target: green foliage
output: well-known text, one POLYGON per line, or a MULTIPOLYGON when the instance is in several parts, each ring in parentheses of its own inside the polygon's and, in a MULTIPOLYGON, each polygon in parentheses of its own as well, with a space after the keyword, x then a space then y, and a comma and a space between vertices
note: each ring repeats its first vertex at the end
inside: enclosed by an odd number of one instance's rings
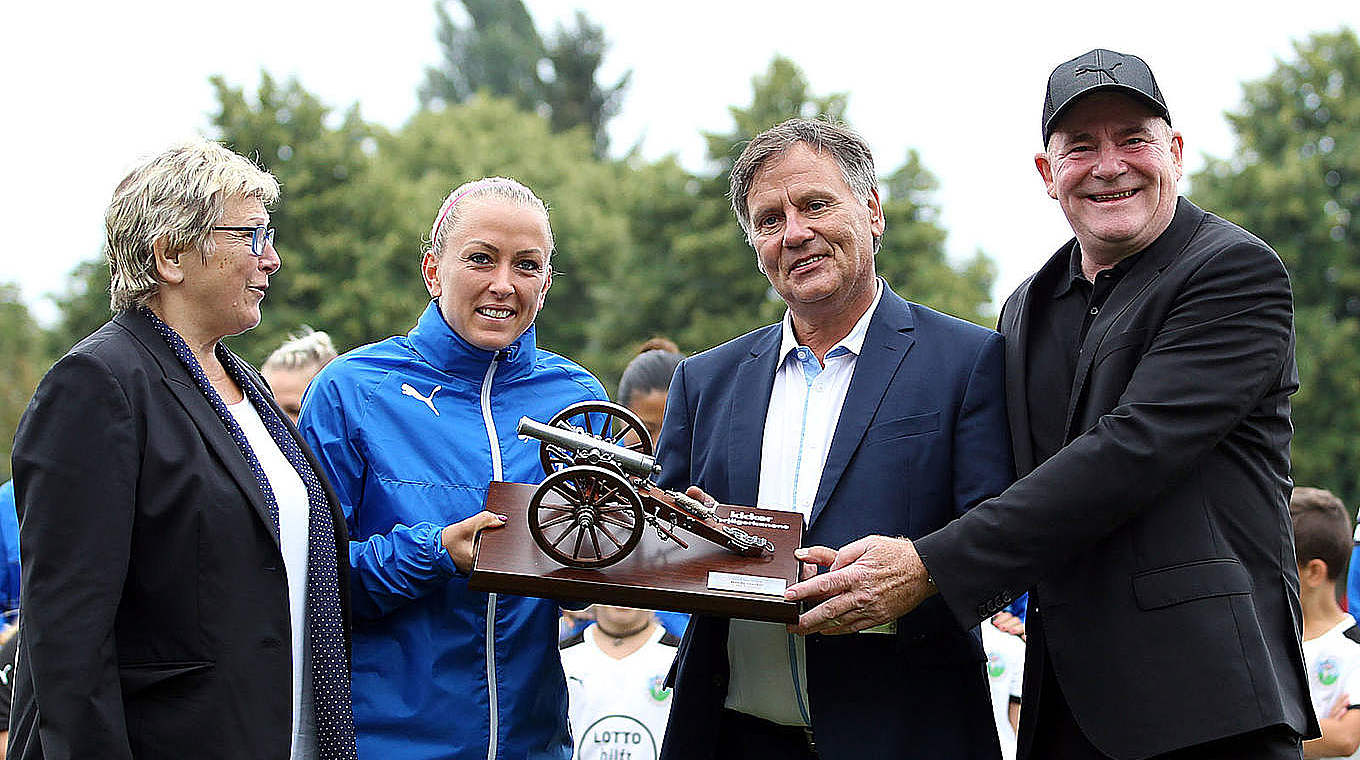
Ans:
MULTIPOLYGON (((416 239, 400 240, 392 220, 396 207, 386 188, 375 186, 370 177, 379 130, 364 123, 354 108, 331 128, 332 112, 296 82, 280 86, 264 73, 253 103, 218 77, 210 80, 218 95, 219 111, 212 119, 224 143, 268 168, 282 184, 282 199, 271 211, 271 223, 279 232, 276 240, 283 264, 264 303, 264 321, 255 329, 227 343, 256 365, 302 323, 329 330, 339 346, 350 346, 392 333, 393 327, 411 321, 426 298, 417 274, 399 278, 388 265, 398 247, 407 246, 410 260, 416 262, 416 239)), ((102 260, 85 262, 74 271, 72 289, 58 300, 61 316, 56 338, 64 350, 109 319, 107 267, 102 260)), ((414 262, 405 273, 415 272, 414 262)))
POLYGON ((10 458, 14 434, 20 418, 40 380, 52 362, 47 335, 34 320, 21 298, 19 287, 10 283, 0 283, 0 432, 0 482, 11 479, 10 458))
POLYGON ((946 231, 937 224, 938 211, 929 198, 938 185, 935 178, 922 164, 916 150, 911 150, 905 163, 883 180, 881 192, 886 226, 876 264, 877 271, 899 293, 910 299, 975 323, 990 326, 995 323, 990 294, 995 275, 994 264, 980 250, 958 270, 948 262, 945 250, 946 231))
POLYGON ((1302 387, 1293 400, 1295 433, 1292 457, 1294 481, 1299 484, 1326 488, 1339 495, 1353 512, 1360 502, 1360 455, 1357 451, 1357 441, 1360 436, 1360 321, 1353 318, 1337 320, 1324 306, 1296 305, 1295 322, 1298 343, 1297 354, 1302 387))
POLYGON ((444 1, 435 4, 438 21, 437 35, 443 60, 439 67, 427 68, 425 82, 418 91, 421 105, 466 103, 479 93, 511 99, 520 109, 548 115, 555 132, 583 128, 593 141, 595 156, 603 158, 608 149, 607 122, 617 113, 631 72, 607 88, 597 82, 597 73, 608 47, 602 29, 578 10, 571 28, 559 26, 549 43, 544 42, 521 0, 460 0, 472 23, 462 28, 452 18, 444 1))
POLYGON ((582 127, 593 137, 596 157, 605 157, 608 149, 607 124, 618 112, 632 72, 627 72, 613 85, 606 87, 599 84, 597 74, 608 46, 601 26, 593 23, 579 10, 574 16, 574 28, 559 27, 547 47, 547 55, 553 74, 543 85, 544 97, 554 130, 559 132, 582 127))
POLYGON ((1360 370, 1360 229, 1355 218, 1360 212, 1360 44, 1352 30, 1340 30, 1295 43, 1294 59, 1278 62, 1275 71, 1263 79, 1245 84, 1243 106, 1227 116, 1240 142, 1230 159, 1208 159, 1205 169, 1192 178, 1194 200, 1259 235, 1278 251, 1290 272, 1296 307, 1297 350, 1302 386, 1294 401, 1295 438, 1292 458, 1296 483, 1332 489, 1354 509, 1360 498, 1360 370))
POLYGON ((110 284, 110 274, 103 256, 80 263, 72 272, 66 292, 56 298, 59 314, 59 319, 51 337, 57 356, 62 354, 81 339, 95 331, 111 317, 109 292, 110 284))
POLYGON ((437 100, 447 104, 461 104, 482 92, 510 98, 523 109, 534 110, 543 100, 543 88, 538 71, 539 63, 545 56, 544 46, 528 12, 520 0, 460 0, 472 22, 471 27, 460 27, 453 19, 444 2, 435 2, 438 24, 436 35, 441 48, 442 66, 426 69, 426 82, 419 88, 418 96, 423 107, 437 100))
POLYGON ((220 77, 212 80, 220 106, 212 120, 222 141, 240 153, 255 157, 278 178, 282 189, 280 202, 271 211, 271 224, 279 231, 276 241, 283 267, 272 279, 261 326, 229 342, 230 346, 256 365, 303 323, 329 331, 339 346, 351 346, 386 334, 414 318, 425 298, 413 262, 400 270, 391 266, 404 246, 411 253, 402 260, 414 262, 416 239, 397 236, 395 199, 375 175, 373 155, 384 132, 363 122, 356 106, 338 120, 318 99, 293 80, 281 87, 265 73, 252 104, 240 89, 228 86, 220 77))
MULTIPOLYGON (((841 118, 845 96, 815 97, 793 62, 779 58, 755 81, 751 105, 732 109, 733 131, 707 135, 715 174, 695 176, 671 158, 649 163, 635 156, 622 161, 601 160, 588 129, 555 130, 551 117, 522 108, 512 99, 479 94, 441 108, 423 109, 399 130, 387 131, 365 123, 355 108, 338 118, 297 82, 280 85, 264 74, 254 96, 213 79, 220 107, 213 119, 219 138, 242 153, 255 156, 281 180, 282 198, 271 211, 283 267, 273 279, 261 326, 228 342, 247 359, 257 363, 301 323, 329 331, 342 350, 408 330, 428 300, 419 271, 421 245, 443 198, 459 183, 483 176, 511 176, 530 186, 549 204, 556 241, 553 284, 537 324, 540 345, 578 360, 608 382, 617 377, 641 341, 653 335, 668 335, 689 351, 701 350, 781 318, 785 308, 759 270, 726 201, 727 173, 744 139, 793 115, 841 118)), ((914 154, 885 181, 888 234, 879 261, 883 273, 907 295, 968 318, 983 321, 992 268, 981 255, 958 272, 944 259, 944 232, 929 199, 935 182, 914 154)), ((107 271, 92 261, 77 273, 84 286, 62 301, 64 335, 77 339, 107 319, 107 271)))
POLYGON ((781 55, 776 55, 764 74, 752 79, 753 95, 751 104, 747 107, 731 106, 729 110, 733 120, 733 130, 725 133, 705 133, 710 161, 717 167, 715 182, 726 193, 731 167, 749 140, 766 129, 794 117, 843 121, 848 99, 845 93, 837 93, 820 97, 812 95, 805 77, 793 61, 781 55))
POLYGON ((255 106, 247 105, 241 93, 218 84, 223 109, 215 120, 225 141, 241 150, 279 157, 268 162, 283 186, 283 197, 273 216, 285 265, 274 280, 262 325, 232 343, 256 363, 302 322, 330 332, 340 346, 350 347, 407 331, 429 300, 419 270, 422 243, 444 197, 461 182, 483 176, 511 176, 527 184, 549 203, 557 246, 552 264, 557 272, 538 331, 542 344, 583 359, 588 350, 597 265, 627 244, 627 218, 611 202, 611 189, 618 179, 615 166, 596 161, 584 132, 554 134, 545 118, 519 109, 509 100, 477 96, 459 106, 421 112, 394 134, 365 125, 353 110, 337 129, 326 128, 327 111, 295 83, 280 91, 266 75, 255 106))

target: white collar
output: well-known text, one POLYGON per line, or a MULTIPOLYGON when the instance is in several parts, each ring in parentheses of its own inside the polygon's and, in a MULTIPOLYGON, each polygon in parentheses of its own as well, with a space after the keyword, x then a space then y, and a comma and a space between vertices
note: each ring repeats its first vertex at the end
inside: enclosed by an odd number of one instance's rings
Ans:
MULTIPOLYGON (((876 278, 876 292, 873 301, 852 328, 850 332, 827 351, 826 356, 840 355, 848 352, 857 356, 861 353, 869 324, 880 302, 884 287, 883 278, 876 278)), ((782 323, 782 337, 777 364, 782 364, 799 345, 793 330, 791 312, 786 310, 782 323)))

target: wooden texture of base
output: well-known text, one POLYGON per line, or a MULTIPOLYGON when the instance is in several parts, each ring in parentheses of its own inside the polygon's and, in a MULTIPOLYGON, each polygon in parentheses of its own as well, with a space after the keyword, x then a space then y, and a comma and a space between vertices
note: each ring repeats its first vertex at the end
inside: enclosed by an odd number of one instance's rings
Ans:
POLYGON ((678 533, 689 545, 688 549, 661 539, 649 525, 634 552, 615 564, 599 569, 566 568, 542 553, 530 534, 525 511, 536 485, 492 481, 487 495, 487 509, 509 517, 506 526, 479 534, 468 586, 475 591, 505 593, 579 602, 587 602, 787 623, 797 621, 799 606, 782 598, 782 584, 792 585, 797 579, 798 563, 792 552, 802 544, 803 520, 799 513, 720 505, 717 517, 750 533, 771 539, 777 549, 771 556, 743 557, 683 531, 678 533), (732 574, 738 583, 764 584, 775 578, 779 593, 755 593, 710 588, 711 573, 732 574))

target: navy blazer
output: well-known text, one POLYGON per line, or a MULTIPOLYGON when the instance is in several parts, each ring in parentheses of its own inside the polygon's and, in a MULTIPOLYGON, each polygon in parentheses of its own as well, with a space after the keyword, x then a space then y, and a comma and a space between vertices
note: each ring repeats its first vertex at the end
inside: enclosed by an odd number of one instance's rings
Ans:
MULTIPOLYGON (((903 300, 886 287, 872 317, 827 458, 804 543, 837 548, 869 534, 917 538, 932 531, 1008 486, 1013 472, 1004 398, 1003 347, 999 334, 903 300)), ((900 620, 895 635, 810 636, 807 642, 808 693, 815 741, 823 758, 996 758, 998 753, 979 636, 961 625, 936 598, 900 620)), ((781 342, 781 325, 775 323, 681 362, 672 381, 658 453, 665 488, 698 485, 721 502, 748 506, 756 503, 764 426, 781 342)), ((662 758, 711 758, 728 678, 726 619, 695 616, 682 643, 674 676, 676 687, 662 758)))

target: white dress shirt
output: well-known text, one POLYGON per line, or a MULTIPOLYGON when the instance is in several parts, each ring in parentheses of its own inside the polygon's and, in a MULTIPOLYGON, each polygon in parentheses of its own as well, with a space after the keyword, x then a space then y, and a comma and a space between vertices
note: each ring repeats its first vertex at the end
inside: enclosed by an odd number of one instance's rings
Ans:
MULTIPOLYGON (((763 434, 757 507, 801 512, 806 522, 810 516, 827 456, 869 324, 881 300, 883 285, 880 279, 874 300, 849 333, 825 354, 825 363, 820 363, 810 348, 798 344, 793 330, 791 314, 785 313, 781 345, 763 434)), ((728 650, 730 681, 724 707, 783 725, 810 726, 806 684, 804 637, 788 634, 783 624, 733 619, 729 623, 728 650)))

